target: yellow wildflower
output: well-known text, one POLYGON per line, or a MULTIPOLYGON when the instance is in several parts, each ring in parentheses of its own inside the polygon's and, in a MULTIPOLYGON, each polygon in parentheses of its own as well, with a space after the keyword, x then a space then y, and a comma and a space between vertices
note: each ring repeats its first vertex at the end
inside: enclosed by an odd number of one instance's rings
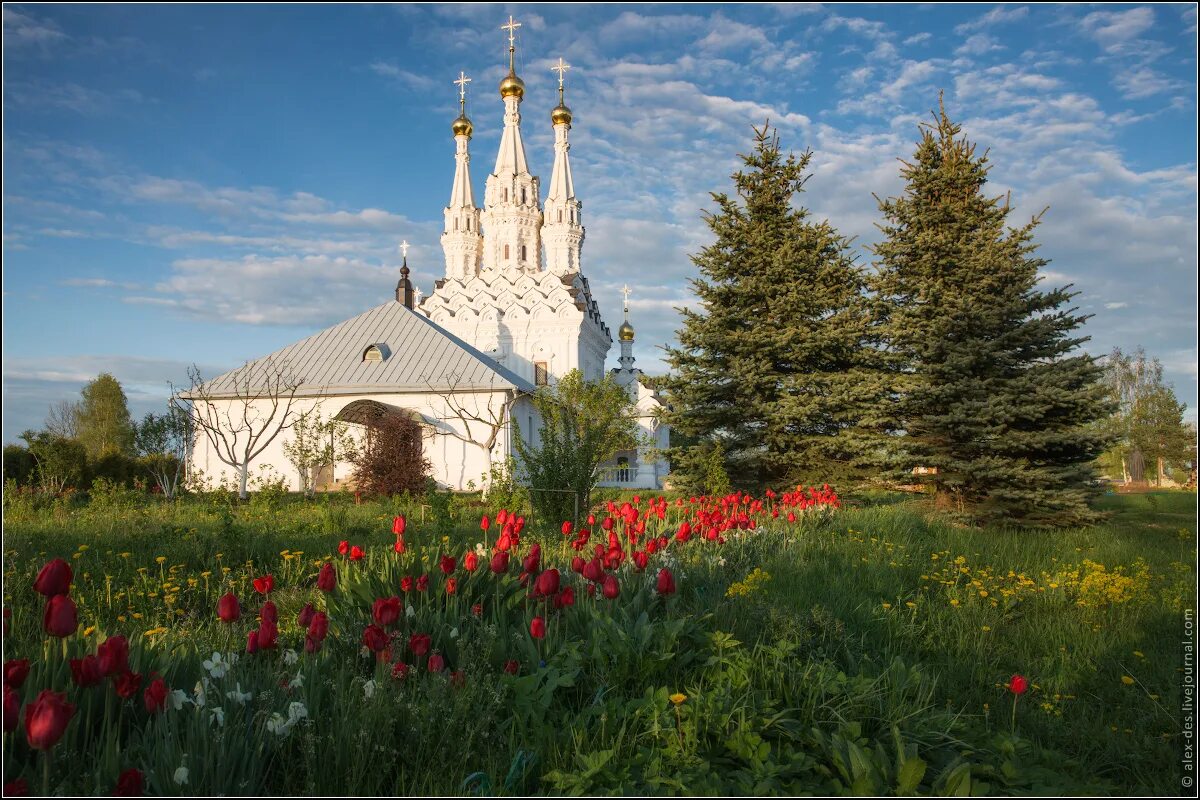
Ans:
POLYGON ((674 705, 678 706, 687 700, 687 696, 682 693, 677 693, 670 695, 670 698, 669 698, 674 705))

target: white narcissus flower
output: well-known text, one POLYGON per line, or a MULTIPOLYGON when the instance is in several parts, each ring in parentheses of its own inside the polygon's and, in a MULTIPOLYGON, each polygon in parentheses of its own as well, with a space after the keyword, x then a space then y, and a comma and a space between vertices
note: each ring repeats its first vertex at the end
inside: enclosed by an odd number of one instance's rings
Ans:
POLYGON ((188 767, 181 766, 175 770, 173 777, 174 782, 178 785, 183 785, 188 783, 189 773, 188 767))
POLYGON ((194 698, 192 702, 198 707, 204 707, 207 699, 207 689, 202 681, 198 681, 194 688, 194 698))
POLYGON ((294 665, 299 659, 299 655, 295 650, 287 649, 284 653, 284 661, 286 666, 294 665))
POLYGON ((365 698, 370 699, 373 695, 376 689, 376 682, 372 679, 365 682, 363 687, 365 698))
POLYGON ((236 689, 226 693, 226 696, 240 705, 245 705, 248 701, 252 699, 253 694, 249 692, 243 693, 240 689, 240 682, 236 684, 236 689))
POLYGON ((272 714, 271 718, 267 721, 266 726, 268 731, 282 737, 287 736, 291 728, 291 724, 280 714, 277 712, 272 714))
POLYGON ((308 716, 307 710, 303 703, 299 702, 291 702, 288 708, 288 716, 289 724, 293 725, 300 720, 308 716))
POLYGON ((299 688, 303 686, 303 676, 299 671, 294 678, 288 683, 288 689, 295 689, 299 688))
POLYGON ((213 707, 210 711, 212 722, 223 728, 225 720, 223 707, 213 707))
POLYGON ((406 608, 406 617, 410 618, 414 617, 416 612, 414 607, 409 604, 406 608))
POLYGON ((458 628, 456 627, 450 631, 449 638, 453 640, 458 638, 460 634, 458 628))
POLYGON ((186 702, 188 702, 188 697, 184 691, 178 689, 171 691, 168 695, 167 700, 172 710, 176 711, 181 710, 186 702))
POLYGON ((210 658, 202 662, 203 667, 209 673, 212 678, 217 679, 224 677, 231 665, 229 662, 223 659, 220 653, 214 652, 210 658))

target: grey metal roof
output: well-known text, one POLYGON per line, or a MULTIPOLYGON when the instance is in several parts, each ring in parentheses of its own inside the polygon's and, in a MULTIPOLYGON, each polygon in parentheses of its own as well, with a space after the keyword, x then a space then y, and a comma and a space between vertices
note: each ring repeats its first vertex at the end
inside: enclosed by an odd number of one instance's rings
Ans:
POLYGON ((286 364, 291 373, 303 382, 298 395, 321 393, 346 394, 364 392, 434 391, 488 389, 515 389, 534 392, 535 386, 416 311, 409 309, 401 302, 390 301, 206 382, 206 391, 217 396, 233 394, 235 382, 242 386, 247 370, 253 375, 264 374, 264 366, 286 364), (363 353, 369 346, 385 344, 390 352, 383 361, 363 361, 363 353))

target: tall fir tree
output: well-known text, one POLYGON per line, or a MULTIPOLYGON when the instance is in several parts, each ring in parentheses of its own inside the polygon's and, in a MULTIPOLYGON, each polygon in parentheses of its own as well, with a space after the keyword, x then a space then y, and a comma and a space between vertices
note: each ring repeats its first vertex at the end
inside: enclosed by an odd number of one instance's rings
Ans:
POLYGON ((110 373, 101 373, 98 377, 87 384, 81 391, 82 398, 76 413, 77 437, 86 450, 89 458, 94 460, 117 454, 132 455, 134 451, 134 427, 129 411, 126 396, 119 382, 110 373))
POLYGON ((985 196, 989 159, 964 138, 941 106, 932 125, 924 124, 912 164, 904 161, 905 189, 901 197, 879 201, 885 220, 883 241, 873 248, 878 268, 871 281, 893 395, 886 416, 896 432, 893 466, 900 467, 905 480, 931 484, 938 504, 978 521, 1008 521, 1027 526, 1052 526, 1083 523, 1095 517, 1089 506, 1094 461, 1107 444, 1096 422, 1111 411, 1096 361, 1077 350, 1088 338, 1077 333, 1087 318, 1066 307, 1076 294, 1068 287, 1040 290, 1038 270, 1049 262, 1036 256, 1032 236, 1041 214, 1018 228, 1006 225, 1011 211, 1007 198, 985 196), (934 468, 916 476, 915 467, 934 468))
POLYGON ((704 217, 716 240, 692 258, 702 275, 690 282, 700 302, 699 310, 684 309, 678 347, 666 348, 672 373, 661 382, 670 400, 665 418, 690 444, 672 453, 673 474, 679 485, 699 489, 711 483, 715 458, 723 459, 725 472, 735 488, 781 487, 793 483, 835 482, 854 473, 864 444, 857 424, 876 374, 867 368, 870 315, 864 294, 865 276, 851 253, 849 242, 826 221, 813 221, 808 210, 793 202, 804 186, 812 153, 783 154, 777 134, 766 125, 755 131, 755 150, 740 157, 746 167, 732 176, 737 194, 712 193, 719 210, 704 217))

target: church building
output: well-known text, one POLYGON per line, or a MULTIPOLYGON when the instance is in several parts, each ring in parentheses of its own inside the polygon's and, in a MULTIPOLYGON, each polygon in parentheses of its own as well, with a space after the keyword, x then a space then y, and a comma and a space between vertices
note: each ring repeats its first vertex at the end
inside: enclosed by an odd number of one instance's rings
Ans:
MULTIPOLYGON (((268 368, 286 364, 299 382, 292 408, 348 422, 360 437, 364 423, 383 414, 405 414, 423 425, 425 454, 440 485, 457 490, 483 486, 492 466, 515 454, 511 421, 516 418, 523 434, 536 437, 538 422, 529 396, 540 386, 552 385, 569 370, 579 369, 587 380, 601 380, 613 340, 581 266, 585 229, 569 160, 572 113, 564 102, 564 75, 571 67, 558 59, 558 104, 551 112, 555 156, 544 203, 540 178, 531 173, 522 136, 520 108, 526 89, 515 68, 515 32, 521 26, 510 17, 507 25, 509 70, 498 87, 503 104, 503 129, 494 168, 486 177, 482 208, 477 206, 471 177, 469 145, 475 128, 466 113, 467 76, 459 72, 460 114, 451 126, 455 147, 453 179, 441 239, 446 270, 430 295, 420 299, 408 275, 407 248, 394 299, 207 383, 211 412, 232 417, 231 409, 248 395, 264 420, 274 401, 260 395, 268 368)), ((625 320, 618 333, 621 353, 614 377, 637 405, 643 444, 602 466, 602 486, 661 489, 667 464, 651 458, 652 448, 666 448, 670 431, 655 418, 660 402, 633 364, 633 328, 629 321, 626 287, 625 320)), ((251 462, 251 475, 273 471, 299 490, 300 479, 285 452, 290 433, 284 430, 251 462)), ((235 470, 220 461, 212 440, 200 434, 189 465, 211 481, 227 479, 235 470)), ((353 465, 339 462, 312 475, 317 489, 345 486, 353 465)))

